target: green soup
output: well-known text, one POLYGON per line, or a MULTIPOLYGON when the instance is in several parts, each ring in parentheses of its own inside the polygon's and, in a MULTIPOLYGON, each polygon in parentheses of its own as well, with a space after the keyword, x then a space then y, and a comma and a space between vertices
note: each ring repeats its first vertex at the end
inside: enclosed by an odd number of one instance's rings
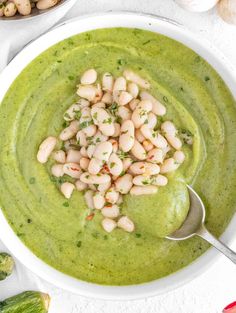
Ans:
POLYGON ((27 66, 13 83, 1 104, 0 111, 0 204, 7 219, 19 238, 40 258, 60 271, 82 280, 101 284, 120 285, 138 284, 166 276, 186 266, 202 254, 209 246, 199 238, 193 238, 183 242, 173 242, 163 238, 169 232, 180 226, 188 211, 188 198, 184 184, 191 183, 202 198, 206 205, 207 215, 206 220, 207 226, 217 237, 223 232, 235 212, 236 170, 236 115, 235 100, 222 80, 212 67, 192 50, 173 40, 161 35, 136 29, 113 28, 93 31, 75 36, 59 43, 43 53, 27 66), (40 142, 49 135, 58 136, 63 127, 63 113, 77 99, 76 88, 79 76, 89 68, 95 68, 100 75, 107 71, 119 76, 125 68, 131 68, 152 84, 151 93, 167 107, 167 113, 163 120, 172 119, 179 129, 186 129, 193 134, 193 146, 184 145, 183 149, 186 155, 185 163, 173 174, 169 176, 169 185, 160 189, 157 194, 152 196, 126 196, 121 212, 134 218, 136 231, 130 234, 118 229, 108 235, 101 227, 102 214, 96 214, 92 221, 85 220, 88 212, 82 193, 74 192, 71 200, 66 200, 58 189, 60 181, 53 179, 50 173, 50 162, 45 166, 37 162, 36 155, 40 142), (153 219, 155 222, 155 230, 150 231, 153 219))

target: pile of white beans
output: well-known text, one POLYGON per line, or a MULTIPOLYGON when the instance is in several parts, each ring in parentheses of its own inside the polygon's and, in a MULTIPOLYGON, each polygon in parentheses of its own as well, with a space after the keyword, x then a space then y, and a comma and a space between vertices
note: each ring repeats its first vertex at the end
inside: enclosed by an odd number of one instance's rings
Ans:
POLYGON ((54 6, 61 1, 59 0, 0 0, 0 17, 4 16, 7 17, 11 17, 18 13, 21 15, 25 16, 30 15, 33 8, 37 6, 37 9, 42 10, 48 9, 54 6))
POLYGON ((69 108, 64 115, 64 119, 68 125, 62 131, 59 136, 59 141, 64 142, 64 149, 54 151, 58 142, 56 137, 49 137, 43 141, 39 148, 37 158, 40 163, 46 163, 50 155, 56 162, 51 169, 52 176, 58 177, 68 175, 74 179, 74 183, 68 182, 62 183, 60 189, 64 196, 69 199, 75 189, 85 192, 84 196, 88 207, 93 210, 100 210, 103 217, 102 226, 106 232, 110 232, 117 227, 121 228, 128 232, 134 231, 134 223, 126 216, 121 216, 120 209, 123 195, 130 194, 134 196, 155 194, 160 186, 164 186, 168 183, 168 179, 164 174, 175 171, 184 161, 185 155, 181 150, 182 144, 175 126, 171 121, 166 121, 158 125, 158 117, 166 115, 166 107, 146 91, 151 87, 149 83, 131 70, 125 70, 122 76, 115 79, 110 73, 104 73, 101 79, 101 83, 97 82, 97 72, 93 69, 89 69, 82 76, 77 90, 80 100, 69 108))

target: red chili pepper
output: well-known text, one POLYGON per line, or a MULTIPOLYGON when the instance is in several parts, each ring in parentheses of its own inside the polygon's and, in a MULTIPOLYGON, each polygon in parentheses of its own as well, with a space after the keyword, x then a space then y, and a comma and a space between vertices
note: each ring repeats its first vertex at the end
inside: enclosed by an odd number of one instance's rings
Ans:
POLYGON ((224 308, 223 313, 236 313, 236 301, 234 301, 234 302, 230 304, 224 308))
POLYGON ((76 168, 72 168, 71 166, 71 170, 76 171, 80 171, 80 169, 76 168))
POLYGON ((86 220, 91 221, 94 217, 94 215, 96 214, 92 213, 86 217, 86 220))

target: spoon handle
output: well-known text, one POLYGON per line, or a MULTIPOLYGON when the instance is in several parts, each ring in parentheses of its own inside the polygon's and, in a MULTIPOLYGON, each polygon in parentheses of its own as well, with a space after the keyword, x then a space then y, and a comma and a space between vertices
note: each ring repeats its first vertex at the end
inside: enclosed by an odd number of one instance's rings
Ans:
POLYGON ((221 252, 227 257, 234 263, 236 264, 236 253, 233 251, 219 240, 215 237, 208 231, 204 225, 202 225, 196 234, 207 241, 208 242, 221 252))

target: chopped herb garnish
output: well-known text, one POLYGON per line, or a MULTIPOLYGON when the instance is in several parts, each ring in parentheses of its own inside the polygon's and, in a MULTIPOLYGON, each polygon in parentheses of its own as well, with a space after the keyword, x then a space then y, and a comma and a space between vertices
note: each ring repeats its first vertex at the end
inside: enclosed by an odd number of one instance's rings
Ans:
POLYGON ((205 81, 209 81, 210 79, 210 77, 206 76, 205 77, 205 81))
POLYGON ((32 223, 32 219, 28 218, 27 221, 27 223, 30 223, 28 224, 32 223))
POLYGON ((136 238, 140 238, 141 236, 141 234, 139 233, 137 233, 135 234, 136 238))
POLYGON ((69 75, 68 78, 70 80, 74 80, 76 78, 73 76, 69 75))
POLYGON ((98 114, 99 113, 95 112, 92 117, 96 120, 98 115, 98 114))
POLYGON ((35 177, 31 177, 29 181, 30 184, 34 184, 36 180, 35 177))
POLYGON ((74 117, 76 120, 80 120, 82 114, 81 111, 75 111, 75 113, 74 117))
POLYGON ((64 202, 63 205, 65 207, 69 207, 69 203, 68 202, 64 202))
POLYGON ((126 61, 123 59, 118 59, 117 63, 120 65, 122 65, 126 64, 126 61))
POLYGON ((115 162, 111 162, 110 167, 111 168, 112 168, 117 164, 115 162))
POLYGON ((80 248, 82 244, 81 240, 80 242, 79 240, 76 245, 79 249, 80 248))
POLYGON ((168 98, 165 96, 163 96, 163 98, 164 102, 168 103, 168 98))
POLYGON ((89 121, 85 121, 81 123, 80 123, 79 127, 80 125, 80 129, 83 129, 91 125, 93 125, 93 121, 91 120, 89 121))
POLYGON ((151 42, 151 40, 148 40, 144 42, 143 45, 145 45, 151 42))
POLYGON ((104 124, 112 124, 112 118, 110 117, 104 120, 103 121, 104 124))
POLYGON ((71 119, 71 117, 67 112, 64 114, 64 118, 71 119))

